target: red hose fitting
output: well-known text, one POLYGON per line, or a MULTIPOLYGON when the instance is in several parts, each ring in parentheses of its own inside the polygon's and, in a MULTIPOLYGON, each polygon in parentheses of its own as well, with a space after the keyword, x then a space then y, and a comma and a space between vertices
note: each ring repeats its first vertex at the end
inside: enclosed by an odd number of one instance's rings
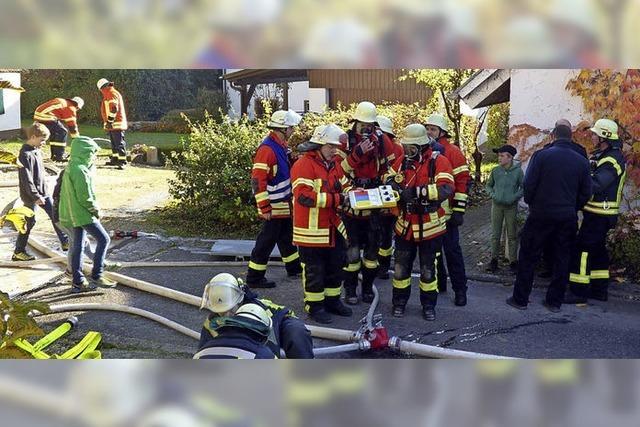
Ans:
POLYGON ((368 341, 371 343, 371 349, 377 350, 378 349, 384 349, 388 347, 389 341, 389 337, 386 328, 383 326, 378 326, 374 328, 374 330, 369 332, 367 336, 368 341))

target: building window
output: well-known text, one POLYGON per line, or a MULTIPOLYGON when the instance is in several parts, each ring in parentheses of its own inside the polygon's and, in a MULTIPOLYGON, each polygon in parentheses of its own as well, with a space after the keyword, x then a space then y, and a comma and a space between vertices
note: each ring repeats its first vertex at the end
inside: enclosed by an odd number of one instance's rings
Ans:
POLYGON ((309 110, 309 100, 307 99, 306 98, 303 102, 303 110, 304 112, 308 112, 309 110))
POLYGON ((4 101, 4 90, 2 89, 0 89, 0 115, 1 115, 5 114, 4 101))

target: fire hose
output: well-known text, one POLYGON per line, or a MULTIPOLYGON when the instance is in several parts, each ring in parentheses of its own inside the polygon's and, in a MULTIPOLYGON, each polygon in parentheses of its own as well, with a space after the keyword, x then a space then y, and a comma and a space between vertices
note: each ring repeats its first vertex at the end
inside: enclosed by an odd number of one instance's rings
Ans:
MULTIPOLYGON (((386 328, 381 324, 382 316, 374 314, 379 301, 379 295, 377 290, 374 286, 374 300, 369 309, 365 318, 361 321, 362 325, 357 331, 351 331, 310 325, 306 325, 312 336, 318 338, 357 344, 364 340, 370 344, 368 349, 377 350, 388 348, 425 357, 438 358, 497 359, 511 359, 507 357, 456 350, 407 341, 395 336, 389 337, 386 328)), ((152 283, 133 278, 117 273, 105 271, 104 276, 126 286, 188 304, 199 308, 201 301, 199 297, 152 283)), ((34 238, 30 238, 29 242, 34 248, 50 257, 59 257, 63 255, 48 247, 41 242, 34 238)), ((82 269, 89 270, 91 264, 85 263, 82 269)), ((355 346, 349 346, 348 350, 356 350, 355 346)), ((66 257, 59 262, 66 263, 66 257)), ((357 350, 364 350, 364 348, 357 348, 357 350)))

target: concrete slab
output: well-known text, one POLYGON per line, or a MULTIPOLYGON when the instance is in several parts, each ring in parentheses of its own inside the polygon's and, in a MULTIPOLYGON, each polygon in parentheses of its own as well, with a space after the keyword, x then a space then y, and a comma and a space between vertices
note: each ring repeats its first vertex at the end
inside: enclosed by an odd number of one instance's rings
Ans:
MULTIPOLYGON (((256 242, 252 240, 216 240, 211 248, 211 255, 216 256, 231 256, 243 258, 249 258, 256 242)), ((271 254, 271 258, 282 258, 277 247, 275 247, 271 254)))
MULTIPOLYGON (((48 264, 39 266, 32 268, 4 268, 0 267, 0 291, 8 293, 10 295, 29 291, 39 287, 45 283, 60 275, 63 271, 59 264, 48 264)), ((15 242, 15 238, 0 238, 0 259, 5 260, 10 260, 13 253, 15 242)), ((40 259, 41 257, 34 253, 40 259)))

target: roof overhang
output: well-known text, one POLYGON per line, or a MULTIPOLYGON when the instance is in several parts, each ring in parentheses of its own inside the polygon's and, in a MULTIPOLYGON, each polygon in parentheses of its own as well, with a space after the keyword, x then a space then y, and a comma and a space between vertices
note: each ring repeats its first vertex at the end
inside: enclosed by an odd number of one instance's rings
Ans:
POLYGON ((465 102, 470 108, 474 109, 510 101, 510 81, 511 69, 483 69, 476 72, 459 87, 448 96, 452 98, 458 98, 465 102))
POLYGON ((276 83, 285 83, 301 81, 308 81, 307 69, 243 69, 225 74, 224 74, 222 78, 236 85, 250 85, 276 83))

